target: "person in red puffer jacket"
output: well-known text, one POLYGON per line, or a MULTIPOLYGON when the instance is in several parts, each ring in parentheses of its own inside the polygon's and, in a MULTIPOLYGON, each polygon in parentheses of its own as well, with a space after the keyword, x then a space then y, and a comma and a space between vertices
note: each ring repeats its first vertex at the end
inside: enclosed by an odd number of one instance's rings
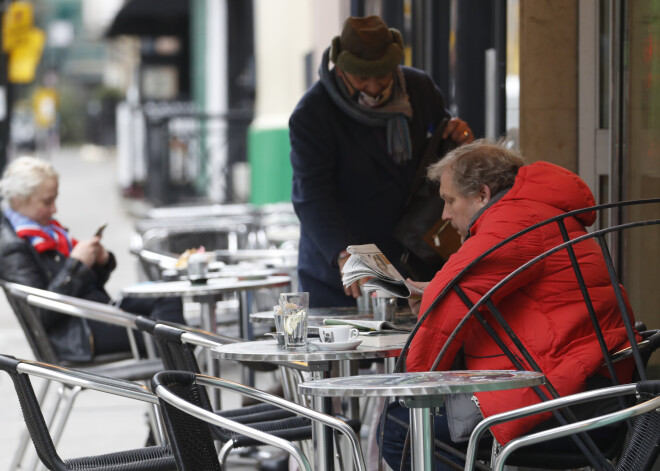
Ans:
MULTIPOLYGON (((480 140, 458 148, 429 168, 428 178, 440 182, 440 195, 445 202, 443 216, 463 237, 463 244, 429 283, 417 283, 425 292, 421 300, 411 301, 412 310, 423 314, 451 280, 476 258, 499 242, 530 226, 566 212, 596 205, 589 187, 575 174, 549 162, 536 162, 525 166, 521 156, 501 145, 480 140)), ((601 367, 603 359, 586 307, 567 253, 560 251, 535 264, 508 283, 493 296, 493 301, 543 372, 561 396, 583 391, 596 379, 606 376, 601 367)), ((557 224, 549 224, 520 237, 484 258, 463 277, 459 284, 472 303, 476 302, 503 278, 528 261, 563 242, 557 224)), ((593 238, 575 245, 574 249, 610 351, 629 346, 626 332, 599 245, 593 238)), ((432 311, 420 328, 411 344, 406 361, 407 371, 429 371, 448 337, 469 310, 454 291, 450 291, 432 311)), ((458 358, 468 370, 504 370, 517 369, 476 320, 471 318, 450 345, 436 370, 449 370, 458 358)), ((531 388, 510 391, 477 393, 464 399, 463 409, 472 413, 472 419, 464 427, 462 439, 453 433, 443 439, 455 443, 468 438, 472 427, 482 418, 541 401, 531 388)), ((529 431, 549 417, 549 413, 499 425, 492 431, 500 445, 529 431)), ((594 223, 596 216, 594 212, 586 212, 564 220, 571 240, 586 233, 586 227, 594 223)), ((486 319, 526 368, 531 369, 504 331, 484 309, 486 319)), ((621 378, 628 381, 632 375, 632 364, 623 361, 621 378)), ((399 439, 386 437, 384 455, 389 462, 393 455, 386 449, 399 439)), ((436 426, 436 437, 443 440, 442 433, 436 426)), ((398 461, 393 460, 394 468, 398 470, 398 461)))

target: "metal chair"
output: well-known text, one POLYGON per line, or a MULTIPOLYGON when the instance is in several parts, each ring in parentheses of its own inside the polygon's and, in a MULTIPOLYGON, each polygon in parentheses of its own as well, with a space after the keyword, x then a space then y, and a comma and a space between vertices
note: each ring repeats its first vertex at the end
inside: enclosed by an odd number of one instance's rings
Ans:
MULTIPOLYGON (((195 347, 212 348, 229 342, 235 343, 241 340, 170 323, 162 323, 143 317, 138 317, 136 324, 143 331, 152 335, 158 348, 165 367, 170 370, 185 371, 196 374, 200 373, 195 353, 195 347)), ((234 410, 214 410, 212 406, 213 402, 204 388, 200 388, 197 401, 206 410, 220 416, 242 424, 246 424, 258 430, 267 431, 274 436, 291 441, 309 440, 312 436, 312 426, 310 421, 284 409, 268 404, 257 404, 234 410)), ((228 455, 233 449, 259 445, 260 442, 249 435, 236 434, 221 427, 210 427, 213 438, 222 444, 219 456, 220 465, 226 463, 228 455)), ((355 430, 359 431, 360 421, 348 419, 347 423, 355 430)), ((218 389, 210 393, 219 393, 218 389)))
POLYGON ((309 462, 298 446, 287 440, 272 435, 266 430, 258 430, 249 425, 241 424, 214 414, 202 406, 199 400, 202 386, 226 389, 264 402, 314 421, 319 421, 345 435, 350 443, 354 465, 359 471, 366 468, 357 436, 351 427, 339 419, 323 414, 270 394, 231 381, 180 371, 164 371, 155 375, 151 386, 160 399, 166 427, 177 463, 180 471, 203 469, 208 470, 217 470, 221 469, 214 454, 215 450, 206 423, 229 430, 235 433, 282 449, 291 455, 302 469, 311 470, 309 462))
MULTIPOLYGON (((532 266, 555 254, 565 252, 569 258, 585 303, 585 310, 589 313, 603 356, 603 364, 607 369, 613 385, 621 384, 614 366, 614 361, 629 356, 634 357, 635 371, 634 381, 646 379, 646 366, 649 356, 658 347, 659 333, 654 330, 644 333, 645 340, 638 344, 631 318, 608 247, 607 238, 609 234, 619 234, 624 230, 660 224, 660 219, 643 220, 621 224, 589 233, 571 240, 566 229, 566 219, 585 212, 638 205, 657 204, 659 199, 608 204, 570 212, 532 226, 500 242, 476 259, 457 275, 439 295, 427 312, 421 315, 413 335, 435 306, 450 292, 456 292, 465 305, 467 312, 450 336, 438 355, 432 369, 436 368, 445 353, 460 331, 472 318, 476 318, 517 369, 526 369, 525 362, 535 371, 543 372, 506 321, 506 312, 500 312, 493 298, 502 288, 532 266), (461 287, 461 279, 482 260, 504 246, 531 232, 555 224, 564 242, 527 261, 493 286, 475 303, 470 301, 461 287), (615 293, 621 317, 631 345, 626 353, 608 351, 581 268, 575 255, 574 246, 590 239, 597 239, 609 276, 611 286, 615 293), (514 346, 514 353, 497 334, 494 326, 500 326, 514 346)), ((585 433, 573 438, 579 450, 564 450, 560 452, 547 452, 540 448, 518 451, 508 460, 511 464, 529 467, 542 465, 545 469, 561 469, 581 467, 590 464, 598 469, 611 469, 610 460, 615 458, 621 452, 626 430, 620 427, 620 434, 615 434, 603 443, 596 443, 585 433)), ((554 418, 562 425, 576 421, 575 414, 568 408, 561 412, 553 411, 554 418)), ((552 384, 548 383, 547 387, 550 397, 538 387, 535 391, 543 401, 559 397, 552 384)), ((412 340, 411 336, 399 362, 400 367, 408 346, 412 340)), ((619 400, 619 407, 624 408, 629 405, 619 400)))
POLYGON ((17 359, 4 355, 0 355, 0 370, 7 372, 14 384, 29 433, 41 461, 49 470, 62 471, 120 471, 176 471, 177 469, 170 447, 161 445, 133 449, 94 456, 87 456, 69 459, 62 459, 57 450, 55 442, 44 419, 40 404, 33 389, 30 376, 40 377, 50 381, 60 382, 72 388, 93 390, 141 401, 157 407, 158 399, 145 387, 132 382, 100 376, 77 370, 73 370, 50 364, 17 359))
MULTIPOLYGON (((137 329, 135 322, 136 316, 110 305, 81 299, 14 283, 2 282, 2 287, 31 347, 36 360, 51 364, 74 367, 86 372, 123 380, 136 381, 149 379, 158 371, 164 369, 160 359, 140 357, 133 335, 137 329), (132 351, 120 354, 98 355, 89 362, 76 363, 60 359, 51 345, 37 309, 44 309, 64 314, 98 321, 126 328, 131 342, 132 351)), ((64 385, 58 389, 57 398, 47 422, 55 444, 59 441, 76 398, 83 389, 64 385)), ((25 453, 29 437, 25 432, 20 440, 12 464, 11 470, 21 465, 25 453)), ((38 397, 40 404, 45 404, 51 382, 46 382, 40 391, 38 397)), ((151 425, 155 429, 155 419, 151 425)))
POLYGON ((483 420, 477 427, 470 438, 467 455, 466 470, 472 469, 477 444, 482 434, 492 426, 499 423, 571 405, 582 404, 597 399, 634 395, 642 402, 625 409, 563 426, 523 436, 508 443, 497 456, 493 465, 494 470, 501 471, 508 457, 515 451, 531 445, 602 427, 610 427, 615 423, 637 417, 634 423, 630 439, 622 452, 615 469, 619 471, 646 471, 652 468, 660 452, 660 381, 654 380, 594 390, 548 401, 509 412, 495 415, 483 420))
POLYGON ((177 257, 170 255, 166 255, 156 252, 144 249, 140 249, 132 252, 137 256, 140 279, 144 279, 152 281, 164 280, 164 276, 163 272, 168 269, 175 269, 177 257))

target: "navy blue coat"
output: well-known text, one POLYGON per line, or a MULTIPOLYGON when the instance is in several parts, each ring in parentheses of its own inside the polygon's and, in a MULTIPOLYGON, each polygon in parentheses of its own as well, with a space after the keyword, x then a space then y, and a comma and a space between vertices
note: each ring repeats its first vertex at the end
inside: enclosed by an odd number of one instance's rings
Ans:
MULTIPOLYGON (((410 125, 413 159, 404 166, 397 166, 387 151, 384 127, 370 127, 349 117, 337 107, 320 81, 314 84, 300 100, 289 121, 293 173, 292 202, 301 223, 301 233, 298 267, 300 290, 310 292, 310 307, 354 306, 356 301, 344 294, 336 257, 349 245, 375 243, 396 266, 404 248, 392 237, 393 229, 403 212, 416 170, 428 141, 435 128, 448 115, 442 94, 427 74, 415 69, 402 67, 413 115, 410 125)), ((406 276, 405 270, 398 265, 399 270, 406 276)))

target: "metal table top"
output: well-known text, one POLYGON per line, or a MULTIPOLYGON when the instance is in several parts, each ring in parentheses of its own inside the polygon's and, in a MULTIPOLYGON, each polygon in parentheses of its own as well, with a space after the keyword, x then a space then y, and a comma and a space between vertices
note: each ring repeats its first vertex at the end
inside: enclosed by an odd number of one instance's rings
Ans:
POLYGON ((260 261, 266 259, 284 259, 289 258, 297 261, 298 254, 298 250, 270 249, 239 249, 235 250, 221 249, 217 249, 212 252, 218 260, 231 260, 236 261, 247 260, 260 261))
POLYGON ((243 361, 296 362, 304 362, 308 363, 347 360, 355 360, 393 357, 398 356, 409 334, 390 334, 377 336, 360 336, 362 343, 354 350, 331 351, 327 350, 321 350, 309 341, 306 347, 288 349, 277 344, 276 340, 256 341, 222 345, 211 350, 211 356, 219 359, 243 361))
POLYGON ((125 286, 122 290, 123 296, 144 297, 177 296, 200 296, 215 295, 230 292, 266 288, 283 287, 288 285, 291 280, 289 276, 268 276, 263 278, 255 279, 227 278, 210 278, 204 283, 192 283, 189 281, 147 282, 143 282, 125 286))
MULTIPOLYGON (((210 270, 206 275, 206 279, 219 278, 237 278, 241 280, 255 280, 264 279, 269 276, 285 276, 282 269, 255 267, 249 267, 227 266, 220 270, 210 270)), ((187 275, 183 274, 179 278, 184 281, 188 281, 187 275)))
POLYGON ((342 377, 303 382, 298 386, 301 394, 331 397, 361 397, 365 396, 404 397, 440 396, 451 394, 503 390, 541 385, 544 381, 544 373, 524 371, 485 370, 461 370, 453 371, 416 372, 342 377))
MULTIPOLYGON (((328 318, 353 319, 358 319, 373 320, 373 312, 361 312, 355 307, 317 307, 308 309, 308 318, 311 320, 315 319, 321 321, 328 318)), ((274 324, 273 311, 270 311, 264 311, 250 314, 250 320, 255 323, 265 323, 274 324)), ((412 314, 411 309, 407 307, 397 308, 397 317, 405 317, 407 321, 412 314)))

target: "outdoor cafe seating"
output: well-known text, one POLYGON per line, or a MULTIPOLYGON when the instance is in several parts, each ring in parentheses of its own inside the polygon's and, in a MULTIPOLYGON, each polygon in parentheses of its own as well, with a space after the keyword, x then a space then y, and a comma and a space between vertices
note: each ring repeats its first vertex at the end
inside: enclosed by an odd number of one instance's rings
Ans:
MULTIPOLYGON (((9 302, 31 348, 34 358, 38 361, 62 366, 66 366, 112 378, 136 381, 146 381, 163 368, 162 362, 157 357, 143 358, 138 350, 134 335, 139 333, 135 324, 136 316, 109 305, 68 296, 13 283, 3 282, 2 287, 9 302), (132 352, 124 354, 95 355, 90 362, 71 362, 59 358, 49 341, 40 316, 42 309, 98 321, 128 329, 132 352)), ((46 423, 56 444, 64 431, 69 415, 77 397, 84 389, 65 385, 58 388, 54 399, 49 394, 51 382, 45 382, 37 395, 39 404, 54 403, 49 407, 46 423)), ((24 459, 28 443, 27 433, 23 433, 12 462, 12 469, 20 466, 24 459)))
MULTIPOLYGON (((49 366, 44 356, 39 363, 0 357, 0 369, 9 372, 13 379, 32 406, 24 414, 36 414, 36 419, 26 417, 30 434, 40 452, 39 457, 51 469, 74 469, 56 453, 56 440, 34 435, 43 431, 39 402, 25 379, 26 375, 35 375, 75 387, 132 396, 164 412, 163 423, 168 437, 154 447, 163 468, 133 467, 130 461, 126 469, 224 469, 229 451, 243 444, 265 443, 286 451, 301 469, 310 469, 320 453, 333 453, 335 442, 320 443, 314 432, 329 426, 348 438, 349 446, 320 465, 322 469, 333 469, 335 460, 355 469, 365 469, 364 448, 356 435, 359 425, 321 413, 319 405, 328 403, 311 400, 311 408, 242 384, 223 379, 221 368, 218 378, 201 374, 196 354, 207 349, 242 344, 243 339, 230 338, 191 327, 169 325, 135 317, 109 306, 94 306, 85 301, 6 283, 4 288, 15 309, 50 309, 81 316, 96 316, 104 322, 119 323, 134 332, 140 332, 155 340, 161 363, 150 387, 138 386, 122 377, 107 378, 73 368, 49 366), (292 414, 305 416, 306 433, 297 436, 285 433, 238 419, 229 411, 212 409, 204 399, 206 388, 233 392, 266 402, 268 411, 284 409, 283 423, 291 423, 292 414), (219 458, 213 441, 221 436, 214 434, 218 427, 231 432, 220 440, 225 446, 219 458), (311 450, 293 442, 312 437, 311 450), (190 442, 193 433, 200 433, 200 441, 190 442)), ((507 324, 507 313, 500 310, 496 294, 531 266, 553 256, 564 256, 570 258, 578 285, 583 285, 581 266, 571 254, 575 245, 590 239, 597 240, 609 271, 611 288, 617 295, 619 307, 631 344, 625 351, 611 352, 603 347, 603 365, 610 373, 611 383, 586 392, 559 398, 547 378, 544 386, 532 386, 542 400, 539 404, 487 418, 477 428, 466 448, 451 451, 466 461, 465 469, 502 469, 504 464, 539 469, 572 469, 589 465, 593 469, 650 470, 658 457, 660 439, 659 386, 648 367, 660 342, 659 331, 629 322, 628 309, 620 290, 620 278, 610 250, 611 236, 624 237, 627 231, 655 231, 660 223, 659 218, 637 218, 599 229, 573 240, 565 238, 563 243, 528 261, 492 287, 481 299, 471 302, 465 295, 466 315, 448 341, 448 344, 473 316, 496 339, 517 370, 544 373, 507 324), (541 411, 553 411, 556 423, 544 430, 534 430, 501 448, 479 442, 492 425, 541 411), (611 400, 613 407, 601 416, 580 418, 581 403, 603 399, 611 400), (636 366, 632 384, 621 384, 615 366, 617 361, 631 361, 636 366), (494 333, 501 325, 515 346, 514 352, 494 333), (605 441, 590 432, 604 426, 613 428, 605 441), (639 332, 643 340, 638 343, 634 335, 639 332), (545 446, 552 439, 554 448, 545 446)), ((506 244, 546 225, 555 225, 561 229, 565 220, 578 212, 562 215, 529 228, 494 246, 456 276, 439 296, 437 302, 450 291, 462 293, 461 282, 478 263, 506 244)), ((645 200, 604 205, 586 210, 605 211, 614 208, 623 212, 640 207, 655 208, 660 200, 645 200)), ((421 313, 417 325, 403 346, 394 374, 401 376, 407 347, 429 313, 421 313)), ((355 382, 356 389, 375 379, 364 376, 344 378, 355 382)), ((127 454, 143 464, 144 447, 127 454)), ((588 290, 582 289, 586 311, 590 309, 591 299, 588 290)), ((592 315, 594 334, 600 336, 601 327, 592 315)), ((433 435, 423 435, 424 443, 433 443, 433 435)), ((433 469, 419 466, 419 460, 413 460, 413 469, 433 469)), ((653 318, 636 311, 647 322, 653 318)), ((45 333, 42 338, 30 342, 44 343, 45 333)), ((635 286, 626 286, 629 292, 635 291, 635 286)), ((446 344, 435 363, 446 351, 446 344)))

